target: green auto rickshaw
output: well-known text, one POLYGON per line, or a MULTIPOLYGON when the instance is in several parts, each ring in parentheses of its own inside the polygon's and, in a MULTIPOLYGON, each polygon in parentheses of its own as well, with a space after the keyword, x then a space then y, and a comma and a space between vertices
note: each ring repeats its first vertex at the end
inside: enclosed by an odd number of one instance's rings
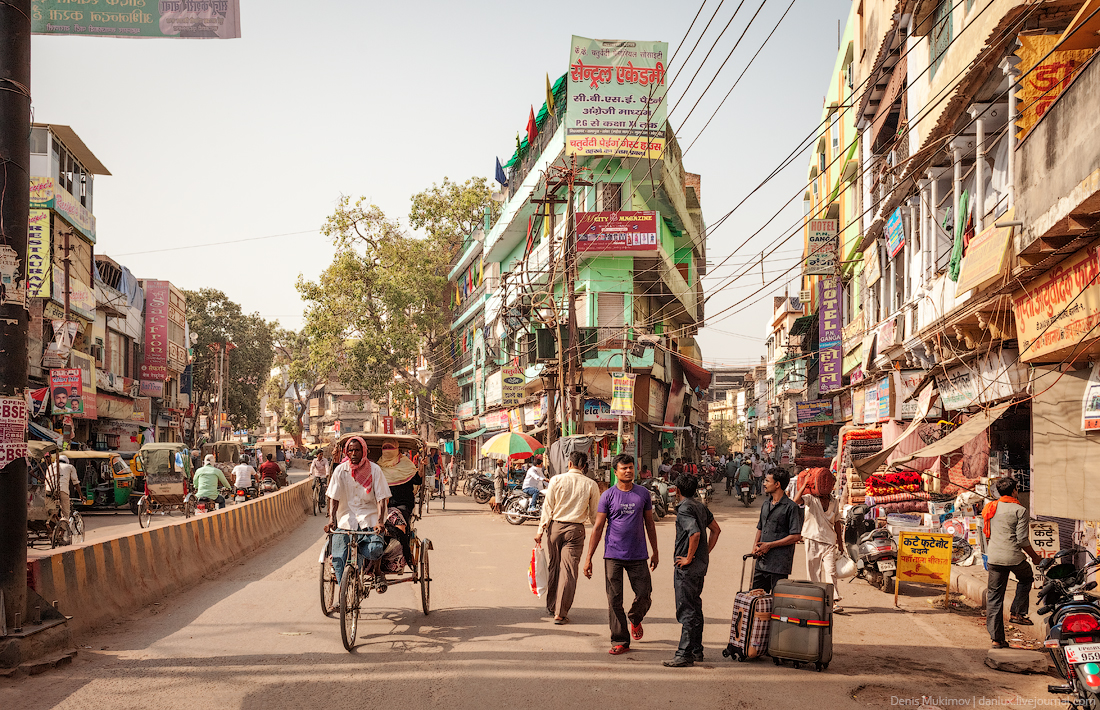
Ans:
POLYGON ((75 468, 80 481, 79 489, 72 498, 73 509, 84 511, 129 508, 136 513, 136 505, 132 504, 132 492, 134 488, 134 474, 130 467, 117 452, 103 451, 66 451, 64 453, 75 468))

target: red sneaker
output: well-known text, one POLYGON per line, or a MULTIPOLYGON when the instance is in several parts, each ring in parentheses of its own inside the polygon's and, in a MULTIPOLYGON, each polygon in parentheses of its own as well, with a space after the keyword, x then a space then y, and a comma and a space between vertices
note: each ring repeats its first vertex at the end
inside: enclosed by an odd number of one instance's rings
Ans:
POLYGON ((642 640, 644 632, 641 623, 635 624, 631 623, 631 635, 634 640, 642 640))

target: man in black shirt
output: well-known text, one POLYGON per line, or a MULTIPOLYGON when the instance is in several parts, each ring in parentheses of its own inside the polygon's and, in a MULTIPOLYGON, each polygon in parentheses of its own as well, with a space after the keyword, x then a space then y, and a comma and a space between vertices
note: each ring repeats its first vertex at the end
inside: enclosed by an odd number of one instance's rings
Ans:
POLYGON ((790 480, 790 474, 778 467, 764 477, 765 499, 761 507, 753 553, 757 559, 753 577, 752 588, 772 592, 777 582, 788 577, 792 569, 796 543, 800 541, 803 522, 802 510, 786 494, 785 490, 790 480))
POLYGON ((702 642, 703 618, 701 595, 709 562, 709 554, 715 547, 721 530, 706 506, 694 498, 698 485, 698 479, 691 475, 681 474, 674 483, 682 499, 677 508, 674 568, 674 585, 677 619, 682 625, 681 640, 674 659, 662 662, 665 667, 689 667, 704 659, 702 642), (708 529, 710 533, 709 541, 707 535, 708 529))

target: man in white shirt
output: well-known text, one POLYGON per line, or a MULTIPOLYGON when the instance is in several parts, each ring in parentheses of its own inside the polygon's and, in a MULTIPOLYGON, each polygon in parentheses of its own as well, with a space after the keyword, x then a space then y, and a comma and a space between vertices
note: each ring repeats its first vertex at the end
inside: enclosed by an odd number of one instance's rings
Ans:
POLYGON ((793 499, 795 505, 805 505, 803 526, 801 535, 806 547, 807 574, 809 581, 831 583, 834 590, 834 612, 841 612, 839 587, 836 583, 836 564, 839 554, 843 554, 843 521, 838 502, 831 493, 816 495, 806 493, 811 483, 811 479, 808 475, 799 486, 796 495, 793 499))
POLYGON ((541 465, 541 457, 536 456, 533 460, 533 464, 527 469, 523 484, 523 490, 531 496, 529 511, 533 511, 537 508, 537 503, 542 491, 546 488, 546 477, 543 469, 541 465))
POLYGON ((61 513, 61 519, 66 522, 71 515, 70 484, 80 487, 80 482, 76 468, 71 465, 67 456, 61 455, 59 460, 48 467, 45 484, 47 492, 51 494, 57 493, 60 499, 61 513))
POLYGON ((358 546, 359 565, 381 558, 385 546, 382 536, 387 515, 388 499, 392 496, 384 473, 379 465, 366 458, 366 442, 360 437, 353 437, 344 448, 348 459, 335 468, 330 478, 327 496, 332 502, 330 509, 330 523, 325 526, 325 531, 350 530, 373 531, 365 535, 337 534, 333 536, 332 545, 333 568, 339 583, 342 577, 348 543, 358 546))
POLYGON ((253 486, 253 482, 257 474, 254 468, 249 463, 248 456, 242 455, 239 463, 232 471, 235 478, 234 487, 247 489, 253 486))
POLYGON ((588 456, 583 452, 575 451, 570 454, 567 472, 554 476, 548 487, 535 540, 536 545, 541 545, 544 532, 548 535, 548 574, 546 598, 547 611, 555 616, 554 623, 560 625, 568 623, 568 613, 574 600, 578 572, 585 541, 585 523, 593 523, 596 518, 600 495, 596 482, 587 476, 588 456), (559 581, 563 573, 565 578, 559 589, 559 581))
MULTIPOLYGON (((310 468, 311 486, 315 492, 318 486, 323 488, 327 487, 327 483, 330 472, 330 462, 325 458, 323 450, 319 450, 316 456, 311 463, 310 468)), ((321 500, 321 509, 324 510, 324 499, 321 500)))

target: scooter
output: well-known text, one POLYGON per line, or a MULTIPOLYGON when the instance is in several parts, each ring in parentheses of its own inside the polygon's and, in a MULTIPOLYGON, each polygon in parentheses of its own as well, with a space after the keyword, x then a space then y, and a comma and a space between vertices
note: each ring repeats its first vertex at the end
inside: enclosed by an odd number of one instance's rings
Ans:
POLYGON ((1100 560, 1085 550, 1090 562, 1080 569, 1074 564, 1074 556, 1080 552, 1069 548, 1041 561, 1038 568, 1047 581, 1039 592, 1040 606, 1037 611, 1042 617, 1048 615, 1047 624, 1049 629, 1044 645, 1060 675, 1067 683, 1060 685, 1048 685, 1048 693, 1076 696, 1068 704, 1072 707, 1090 710, 1100 706, 1100 606, 1095 596, 1089 593, 1098 586, 1095 581, 1086 581, 1093 570, 1100 565, 1100 560))
POLYGON ((651 499, 653 503, 654 511, 659 519, 664 517, 669 513, 671 505, 668 492, 669 488, 668 483, 660 479, 652 478, 641 481, 640 484, 651 492, 651 499))
POLYGON ((265 493, 271 493, 279 490, 279 484, 275 479, 266 477, 262 479, 260 486, 260 490, 265 493))
POLYGON ((897 567, 898 547, 888 529, 870 529, 865 518, 870 509, 865 505, 854 505, 845 516, 844 533, 845 547, 848 557, 855 562, 858 576, 862 577, 872 584, 891 594, 897 567))
POLYGON ((506 494, 502 509, 505 520, 514 525, 520 525, 529 520, 540 520, 545 495, 540 495, 534 511, 530 509, 531 496, 520 488, 506 494))

